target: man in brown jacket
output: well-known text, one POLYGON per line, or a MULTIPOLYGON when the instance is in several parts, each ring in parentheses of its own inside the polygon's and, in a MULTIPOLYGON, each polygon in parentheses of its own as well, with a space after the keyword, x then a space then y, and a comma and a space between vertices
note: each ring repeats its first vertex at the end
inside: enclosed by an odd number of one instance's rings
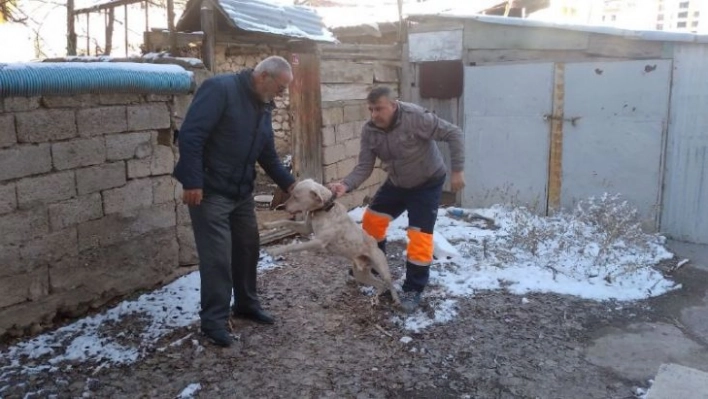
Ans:
POLYGON ((385 87, 379 87, 371 91, 367 99, 372 119, 362 127, 361 145, 358 163, 354 170, 340 182, 332 183, 330 187, 338 197, 357 188, 371 175, 377 158, 381 159, 384 170, 388 173, 387 179, 377 192, 363 215, 362 228, 378 241, 380 249, 385 252, 386 234, 389 223, 407 210, 409 221, 406 272, 401 299, 404 310, 411 312, 416 309, 421 299, 421 294, 429 281, 429 268, 433 259, 433 233, 443 186, 448 171, 435 141, 448 142, 451 154, 451 187, 454 192, 464 188, 464 147, 463 136, 460 128, 439 118, 434 114, 414 104, 398 101, 393 98, 391 90, 385 87))

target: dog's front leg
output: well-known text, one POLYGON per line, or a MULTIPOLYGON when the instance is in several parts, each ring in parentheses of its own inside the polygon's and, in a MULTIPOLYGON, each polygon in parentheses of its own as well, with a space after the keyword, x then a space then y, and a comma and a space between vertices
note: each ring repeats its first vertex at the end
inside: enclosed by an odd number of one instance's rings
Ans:
POLYGON ((306 221, 279 220, 272 222, 267 222, 263 223, 264 227, 269 229, 278 228, 285 228, 296 232, 301 235, 305 236, 312 233, 311 225, 306 221))
POLYGON ((301 251, 309 250, 313 249, 318 250, 324 249, 325 245, 321 240, 317 239, 313 239, 306 242, 275 247, 267 251, 274 255, 280 255, 285 253, 301 251))

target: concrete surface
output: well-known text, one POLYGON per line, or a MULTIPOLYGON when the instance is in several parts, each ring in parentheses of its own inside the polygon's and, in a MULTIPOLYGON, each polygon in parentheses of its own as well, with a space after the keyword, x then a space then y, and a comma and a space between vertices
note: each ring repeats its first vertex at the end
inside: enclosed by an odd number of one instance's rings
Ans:
POLYGON ((708 399, 708 373, 675 364, 663 364, 660 368, 654 383, 647 393, 646 399, 708 399))
POLYGON ((656 378, 657 385, 651 398, 659 399, 668 398, 708 398, 708 387, 704 386, 699 392, 692 388, 693 380, 705 383, 708 379, 701 372, 708 372, 708 246, 670 241, 666 245, 676 256, 676 262, 686 259, 691 260, 671 274, 671 278, 683 285, 680 290, 647 301, 654 312, 651 318, 640 323, 628 321, 626 325, 617 325, 596 331, 596 337, 586 348, 585 357, 590 363, 606 368, 621 377, 635 381, 640 384, 656 378), (685 368, 695 369, 690 372, 685 368))

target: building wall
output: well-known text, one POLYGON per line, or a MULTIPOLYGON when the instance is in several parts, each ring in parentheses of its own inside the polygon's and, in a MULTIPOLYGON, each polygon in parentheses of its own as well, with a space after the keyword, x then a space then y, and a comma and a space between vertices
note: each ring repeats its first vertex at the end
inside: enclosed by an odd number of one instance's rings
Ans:
POLYGON ((123 295, 168 281, 189 270, 183 266, 196 264, 196 254, 187 209, 181 202, 181 187, 171 176, 178 154, 173 142, 173 129, 178 126, 190 96, 178 96, 113 94, 61 97, 5 98, 0 104, 0 258, 0 337, 40 331, 50 326, 55 316, 76 316, 123 295))
MULTIPOLYGON (((350 173, 357 164, 362 126, 370 119, 366 97, 372 88, 382 85, 390 87, 397 93, 399 89, 400 59, 400 47, 389 45, 339 45, 337 46, 321 46, 321 81, 323 153, 324 174, 323 179, 325 183, 340 180, 350 173)), ((377 165, 370 178, 363 183, 357 190, 342 198, 341 202, 352 208, 364 204, 375 192, 386 177, 386 173, 377 165)))

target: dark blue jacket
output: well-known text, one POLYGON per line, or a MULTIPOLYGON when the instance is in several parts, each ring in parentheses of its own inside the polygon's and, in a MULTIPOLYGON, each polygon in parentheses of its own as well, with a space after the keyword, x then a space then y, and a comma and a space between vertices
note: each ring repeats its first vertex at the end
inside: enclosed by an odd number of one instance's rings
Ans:
POLYGON ((274 107, 274 103, 265 104, 256 96, 251 83, 252 70, 245 70, 238 73, 218 75, 205 80, 198 89, 188 110, 178 135, 179 159, 174 171, 174 177, 182 184, 184 189, 193 189, 202 188, 206 193, 212 192, 236 199, 252 196, 255 177, 255 161, 259 164, 281 189, 286 190, 295 180, 282 164, 275 150, 271 111, 274 107))

